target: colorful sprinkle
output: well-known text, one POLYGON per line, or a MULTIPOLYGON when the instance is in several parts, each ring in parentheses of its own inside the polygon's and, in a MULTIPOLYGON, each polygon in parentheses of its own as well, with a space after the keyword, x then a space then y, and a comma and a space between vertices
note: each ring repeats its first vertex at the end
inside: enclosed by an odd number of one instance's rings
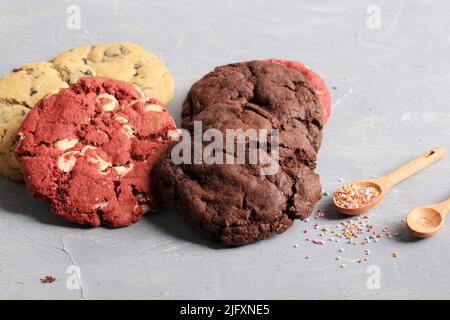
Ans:
POLYGON ((314 239, 313 238, 312 243, 320 245, 323 245, 324 243, 322 240, 314 239))
MULTIPOLYGON (((354 208, 360 208, 365 207, 378 200, 379 196, 379 191, 372 187, 363 187, 351 184, 340 187, 334 195, 334 199, 336 204, 340 207, 353 209, 354 208)), ((360 220, 359 216, 356 220, 360 220)))

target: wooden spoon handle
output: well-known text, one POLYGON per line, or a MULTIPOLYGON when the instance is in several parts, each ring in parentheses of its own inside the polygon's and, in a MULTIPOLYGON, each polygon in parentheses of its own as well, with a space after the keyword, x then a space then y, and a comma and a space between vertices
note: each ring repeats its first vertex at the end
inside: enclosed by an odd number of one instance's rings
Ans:
POLYGON ((444 157, 446 153, 445 149, 441 147, 436 147, 424 154, 385 176, 378 179, 378 183, 383 185, 386 190, 388 190, 400 182, 424 169, 438 161, 444 157))
POLYGON ((450 210, 450 198, 448 198, 448 199, 435 205, 435 209, 438 211, 445 217, 446 215, 450 210))

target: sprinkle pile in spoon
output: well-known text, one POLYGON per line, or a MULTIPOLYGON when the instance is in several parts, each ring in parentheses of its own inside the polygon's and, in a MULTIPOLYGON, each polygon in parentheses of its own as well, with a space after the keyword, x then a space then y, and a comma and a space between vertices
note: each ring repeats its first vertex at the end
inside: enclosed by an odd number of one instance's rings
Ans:
POLYGON ((339 207, 352 209, 365 207, 378 200, 380 194, 378 190, 372 187, 364 187, 352 184, 348 184, 343 186, 336 191, 334 195, 335 202, 339 207))

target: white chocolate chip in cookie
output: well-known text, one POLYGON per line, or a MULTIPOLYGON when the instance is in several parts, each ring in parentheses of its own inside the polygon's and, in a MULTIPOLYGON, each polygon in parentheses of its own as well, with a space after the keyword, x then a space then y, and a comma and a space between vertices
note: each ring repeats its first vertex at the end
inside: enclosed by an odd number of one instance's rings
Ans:
POLYGON ((171 139, 173 141, 178 141, 181 134, 181 130, 180 129, 177 129, 173 130, 169 130, 167 133, 167 137, 171 139))
POLYGON ((103 172, 103 171, 112 166, 112 163, 110 163, 104 160, 104 159, 99 156, 95 157, 90 157, 89 156, 88 161, 97 165, 98 165, 99 171, 103 172))
POLYGON ((156 104, 147 104, 144 109, 145 112, 151 112, 149 111, 158 112, 162 112, 163 110, 163 109, 160 105, 156 104))
POLYGON ((135 212, 139 212, 137 211, 142 210, 143 215, 144 214, 150 212, 151 210, 149 206, 145 204, 141 205, 135 205, 134 210, 135 212))
POLYGON ((104 201, 102 202, 97 204, 93 206, 93 209, 98 210, 96 209, 102 210, 107 206, 109 202, 108 201, 104 201))
POLYGON ((65 151, 71 149, 78 143, 78 139, 66 139, 68 138, 55 142, 55 146, 57 149, 61 151, 65 151))
POLYGON ((101 130, 97 129, 96 132, 98 132, 98 133, 103 135, 107 140, 108 138, 108 134, 105 132, 101 130))
POLYGON ((125 119, 127 118, 121 116, 117 116, 116 118, 115 116, 115 121, 116 121, 121 124, 128 123, 128 119, 125 119))
POLYGON ((122 177, 129 173, 133 168, 134 166, 134 164, 132 164, 128 167, 122 166, 117 166, 113 167, 113 168, 119 176, 120 177, 122 177))
POLYGON ((101 94, 96 98, 96 102, 100 104, 103 111, 108 112, 114 111, 117 107, 118 107, 119 103, 115 97, 109 94, 101 94), (106 99, 106 103, 105 101, 106 99))
POLYGON ((87 150, 93 150, 97 149, 96 147, 88 145, 87 145, 83 147, 80 153, 80 154, 84 156, 87 150))
POLYGON ((147 98, 145 94, 138 86, 134 85, 135 90, 139 93, 141 97, 140 97, 139 101, 142 102, 146 102, 147 98))
POLYGON ((58 168, 62 171, 66 173, 70 172, 72 170, 76 163, 76 155, 80 153, 79 151, 71 151, 64 154, 59 158, 58 163, 58 168))
POLYGON ((18 132, 18 140, 16 146, 17 149, 21 144, 22 140, 27 136, 24 133, 20 132, 18 132))
POLYGON ((130 138, 134 137, 134 130, 132 126, 130 125, 123 125, 122 129, 126 135, 130 138))

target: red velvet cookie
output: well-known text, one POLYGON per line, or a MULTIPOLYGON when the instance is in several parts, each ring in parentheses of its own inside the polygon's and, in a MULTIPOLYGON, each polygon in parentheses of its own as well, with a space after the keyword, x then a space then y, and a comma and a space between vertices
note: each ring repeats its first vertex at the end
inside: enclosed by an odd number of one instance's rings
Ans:
POLYGON ((176 127, 173 120, 161 102, 148 98, 131 84, 106 78, 87 77, 81 79, 68 89, 62 89, 56 94, 43 98, 28 115, 19 132, 19 144, 16 150, 17 157, 23 165, 25 179, 29 192, 34 196, 48 201, 55 214, 74 223, 93 226, 124 227, 140 219, 141 215, 148 211, 156 211, 160 206, 160 200, 150 174, 154 164, 171 143, 169 136, 176 127))
POLYGON ((298 71, 308 78, 314 87, 320 103, 323 109, 324 114, 324 118, 325 124, 331 114, 331 97, 326 85, 322 78, 308 66, 300 62, 292 61, 277 59, 267 59, 265 60, 281 64, 298 71))

